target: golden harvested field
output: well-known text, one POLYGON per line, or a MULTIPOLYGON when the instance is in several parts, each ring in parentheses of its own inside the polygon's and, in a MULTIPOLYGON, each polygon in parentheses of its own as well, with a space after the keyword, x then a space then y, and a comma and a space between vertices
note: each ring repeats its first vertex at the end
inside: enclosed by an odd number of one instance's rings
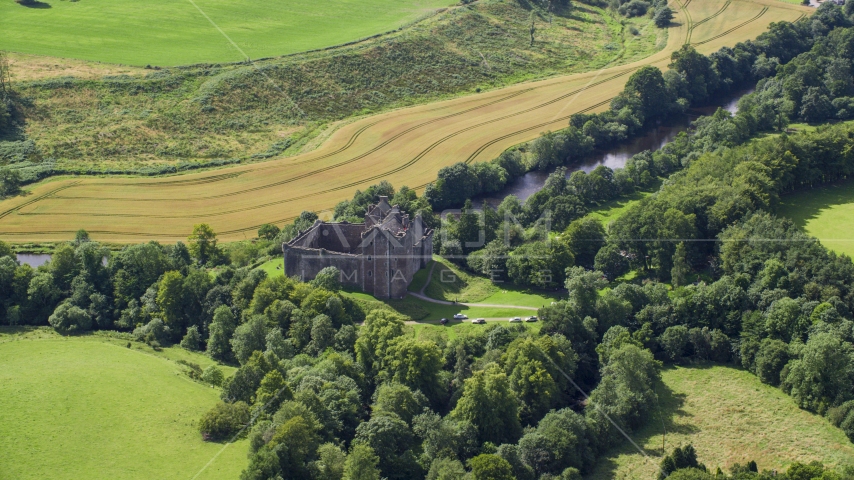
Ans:
POLYGON ((172 241, 187 237, 194 223, 209 223, 224 241, 254 237, 256 228, 265 223, 283 224, 305 210, 328 212, 337 202, 351 197, 354 191, 386 179, 399 188, 404 184, 422 191, 439 169, 460 161, 473 162, 491 160, 509 146, 532 139, 544 131, 564 128, 572 113, 603 111, 635 70, 648 63, 665 69, 672 52, 688 42, 707 55, 721 47, 756 37, 773 21, 793 21, 809 13, 811 9, 774 0, 689 0, 671 5, 678 11, 665 49, 642 61, 602 70, 526 83, 467 97, 390 112, 357 120, 339 129, 317 150, 298 156, 248 165, 164 178, 84 177, 61 177, 35 185, 27 195, 0 202, 0 235, 7 241, 20 242, 65 240, 84 227, 96 240, 121 243, 152 239, 172 241))

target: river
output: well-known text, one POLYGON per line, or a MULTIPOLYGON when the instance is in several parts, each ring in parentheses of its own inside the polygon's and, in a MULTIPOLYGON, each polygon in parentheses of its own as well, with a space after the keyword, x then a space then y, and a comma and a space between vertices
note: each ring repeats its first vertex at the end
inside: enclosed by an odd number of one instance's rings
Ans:
MULTIPOLYGON (((579 170, 589 172, 601 165, 614 169, 623 168, 631 156, 646 150, 658 150, 673 139, 681 132, 687 130, 692 122, 701 116, 713 114, 720 107, 734 114, 737 110, 737 105, 742 96, 754 92, 753 87, 736 91, 720 98, 714 105, 689 110, 689 112, 661 122, 654 127, 647 129, 644 133, 610 149, 598 151, 580 162, 567 167, 567 177, 572 173, 579 170)), ((531 171, 507 185, 502 191, 473 199, 473 205, 478 209, 484 200, 494 207, 498 206, 505 197, 514 195, 523 201, 543 187, 547 178, 554 170, 548 171, 531 171)))

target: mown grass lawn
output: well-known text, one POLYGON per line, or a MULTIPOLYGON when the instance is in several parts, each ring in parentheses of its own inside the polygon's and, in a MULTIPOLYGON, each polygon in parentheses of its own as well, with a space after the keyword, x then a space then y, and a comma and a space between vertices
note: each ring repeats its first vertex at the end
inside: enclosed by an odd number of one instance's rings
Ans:
POLYGON ((284 275, 284 261, 283 257, 276 257, 262 264, 256 268, 263 270, 267 273, 268 278, 270 278, 284 275))
POLYGON ((735 463, 743 464, 755 459, 760 470, 783 470, 794 461, 806 462, 817 460, 835 466, 854 464, 854 446, 841 431, 822 417, 799 409, 793 400, 779 389, 763 384, 749 372, 725 366, 703 366, 667 368, 662 372, 663 386, 658 386, 661 414, 648 418, 646 426, 630 436, 650 456, 646 458, 628 443, 602 458, 588 479, 654 479, 662 454, 663 424, 667 431, 665 452, 670 453, 675 447, 693 444, 698 454, 698 459, 713 472, 719 467, 726 471, 735 463))
POLYGON ((819 239, 824 246, 836 252, 854 257, 854 182, 848 181, 784 196, 781 200, 777 213, 792 220, 809 234, 819 239))
POLYGON ((199 471, 198 479, 237 479, 246 464, 247 444, 245 440, 229 445, 203 442, 195 424, 201 415, 218 401, 219 390, 190 380, 173 360, 180 358, 205 365, 212 362, 202 355, 171 347, 155 354, 146 346, 134 342, 129 349, 126 342, 97 336, 61 337, 45 329, 27 333, 0 329, 0 449, 0 479, 92 479, 193 478, 199 471))
POLYGON ((452 4, 449 0, 278 0, 264 2, 241 0, 234 1, 220 0, 148 0, 144 2, 125 0, 85 0, 79 1, 41 0, 35 4, 41 8, 25 7, 11 1, 0 2, 0 16, 3 20, 3 34, 0 38, 0 49, 18 52, 135 65, 153 65, 168 66, 209 62, 232 62, 245 60, 241 50, 251 58, 275 56, 332 46, 395 29, 434 10, 452 4))
MULTIPOLYGON (((423 339, 432 339, 442 346, 444 339, 452 340, 458 337, 468 335, 474 334, 481 330, 485 329, 489 324, 483 325, 473 324, 466 322, 455 322, 444 326, 436 324, 419 324, 411 326, 413 334, 416 338, 423 339)), ((541 323, 536 323, 523 323, 524 328, 535 334, 541 329, 541 323)))

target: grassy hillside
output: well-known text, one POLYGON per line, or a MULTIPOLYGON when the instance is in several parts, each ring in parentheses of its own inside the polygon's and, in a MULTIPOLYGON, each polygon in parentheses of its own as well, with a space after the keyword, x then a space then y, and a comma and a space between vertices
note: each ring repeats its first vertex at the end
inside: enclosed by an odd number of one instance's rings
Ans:
POLYGON ((0 478, 19 479, 81 479, 193 478, 212 459, 211 465, 199 475, 198 479, 236 479, 246 464, 246 441, 230 445, 213 461, 225 444, 203 442, 196 428, 198 418, 218 401, 219 391, 188 379, 170 358, 182 358, 204 363, 207 357, 175 349, 167 349, 156 355, 146 346, 134 343, 130 349, 123 342, 93 336, 79 337, 61 337, 45 329, 24 335, 0 329, 0 445, 0 478))
POLYGON ((0 49, 20 52, 134 65, 176 65, 197 63, 242 61, 246 58, 229 40, 226 35, 250 58, 275 56, 331 46, 394 29, 438 7, 449 6, 451 0, 363 0, 356 2, 345 0, 276 0, 267 2, 207 0, 184 1, 150 0, 143 2, 100 0, 88 0, 77 2, 42 0, 33 8, 10 1, 0 3, 0 17, 4 18, 4 34, 0 39, 0 49))
MULTIPOLYGON (((515 1, 485 0, 472 5, 453 8, 395 33, 352 46, 264 61, 251 65, 209 65, 150 71, 147 76, 119 74, 98 79, 47 78, 28 74, 31 68, 45 69, 34 62, 13 62, 13 74, 23 78, 42 77, 40 81, 18 83, 16 89, 29 100, 22 109, 27 122, 22 134, 36 143, 39 152, 25 155, 32 162, 54 159, 53 168, 69 171, 137 170, 181 162, 200 162, 263 154, 254 160, 315 147, 329 129, 326 122, 536 78, 595 69, 617 59, 618 63, 641 59, 664 46, 666 31, 646 26, 648 18, 628 20, 626 26, 603 10, 581 5, 570 13, 550 16, 533 11, 536 25, 535 44, 530 43, 531 12, 515 1), (630 32, 627 25, 635 25, 638 36, 630 32)), ((66 3, 76 9, 88 2, 66 3)), ((373 0, 368 4, 381 4, 387 0, 373 0)), ((11 2, 4 9, 18 6, 11 2)))
MULTIPOLYGON (((799 409, 793 400, 778 389, 761 383, 758 378, 748 372, 724 366, 685 367, 669 368, 662 372, 664 386, 658 388, 662 415, 667 430, 665 451, 669 453, 677 446, 693 443, 698 453, 698 459, 713 471, 719 466, 726 471, 732 464, 755 460, 761 470, 772 469, 782 470, 793 461, 807 462, 817 460, 836 466, 854 463, 854 446, 839 429, 835 428, 824 418, 799 409)), ((589 479, 654 479, 662 453, 662 421, 660 417, 649 419, 646 427, 630 436, 648 453, 649 458, 644 458, 629 444, 602 459, 589 479)))
POLYGON ((818 238, 824 246, 836 252, 854 257, 854 192, 854 182, 849 181, 801 192, 783 197, 777 213, 791 219, 809 234, 818 238))

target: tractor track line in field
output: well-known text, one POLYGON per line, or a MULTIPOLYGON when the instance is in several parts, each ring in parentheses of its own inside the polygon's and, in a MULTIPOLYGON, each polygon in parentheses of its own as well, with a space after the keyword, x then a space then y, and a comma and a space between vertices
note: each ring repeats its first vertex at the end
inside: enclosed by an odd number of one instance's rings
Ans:
MULTIPOLYGON (((412 165, 442 143, 458 135, 477 128, 539 109, 584 91, 587 89, 634 72, 636 70, 627 70, 590 84, 533 107, 460 129, 434 142, 408 162, 391 170, 371 177, 367 180, 362 180, 338 187, 332 190, 326 190, 316 193, 329 193, 398 172, 412 165)), ((313 171, 271 184, 264 185, 225 194, 187 199, 175 199, 171 201, 199 201, 233 196, 291 183, 344 165, 360 159, 365 154, 313 171)), ((306 197, 297 197, 252 206, 238 209, 207 214, 169 215, 100 214, 84 214, 84 215, 151 218, 181 218, 212 217, 242 212, 276 205, 300 199, 306 197)), ((501 138, 507 138, 513 135, 549 125, 569 118, 573 114, 520 130, 501 138)), ((610 99, 575 113, 582 113, 598 107, 612 99, 610 99)), ((109 198, 89 197, 80 197, 79 199, 105 200, 109 198)), ((147 199, 151 201, 165 201, 162 199, 147 199)), ((51 213, 51 215, 64 215, 61 213, 51 213)), ((71 197, 57 197, 65 200, 71 197)), ((478 154, 483 151, 479 149, 478 154)), ((393 138, 384 143, 390 142, 393 138)))
MULTIPOLYGON (((469 136, 473 130, 487 126, 484 135, 474 137, 482 142, 463 162, 469 164, 473 163, 491 147, 500 142, 510 140, 521 134, 527 134, 538 129, 557 128, 574 114, 587 112, 601 107, 611 101, 612 97, 567 115, 546 121, 542 119, 535 125, 524 127, 524 123, 518 127, 519 129, 491 139, 488 125, 501 121, 510 123, 506 127, 514 128, 517 116, 527 114, 530 121, 537 121, 538 110, 561 101, 609 81, 633 73, 638 67, 626 66, 629 68, 617 68, 609 77, 550 99, 548 97, 559 93, 561 85, 535 85, 530 88, 500 97, 496 96, 482 104, 475 103, 485 101, 475 99, 463 103, 465 110, 422 121, 418 123, 412 122, 410 127, 400 126, 407 129, 394 135, 380 144, 370 145, 379 139, 370 138, 366 140, 364 134, 372 128, 380 134, 391 133, 398 124, 394 123, 394 119, 384 116, 375 121, 365 118, 368 122, 346 134, 340 136, 340 140, 336 139, 336 143, 346 139, 346 143, 335 149, 308 159, 302 155, 292 159, 285 157, 266 165, 242 169, 232 173, 220 173, 188 179, 156 180, 148 184, 144 178, 137 184, 118 181, 97 182, 91 184, 94 191, 85 193, 98 193, 98 187, 107 186, 101 193, 109 194, 112 187, 119 187, 123 194, 133 195, 125 191, 126 187, 131 192, 137 191, 146 196, 151 196, 146 192, 161 192, 157 195, 165 198, 144 198, 85 196, 66 196, 62 194, 70 188, 88 187, 86 180, 70 181, 65 185, 29 199, 24 198, 21 204, 0 212, 0 219, 6 219, 15 223, 24 222, 18 226, 26 228, 27 221, 22 219, 29 217, 33 223, 48 222, 43 225, 50 230, 5 232, 1 234, 22 238, 32 235, 42 235, 73 234, 76 230, 60 230, 62 226, 56 224, 50 225, 50 220, 41 220, 48 216, 66 217, 70 215, 77 217, 114 217, 117 221, 100 221, 101 225, 93 225, 91 229, 87 229, 91 234, 122 236, 134 238, 151 237, 158 238, 175 237, 174 232, 168 233, 169 228, 160 229, 157 222, 146 223, 146 219, 175 219, 220 217, 225 215, 246 220, 253 221, 240 213, 253 212, 259 209, 273 207, 294 202, 303 209, 324 212, 331 210, 316 203, 306 203, 306 199, 323 194, 335 196, 337 192, 348 189, 357 188, 388 176, 403 174, 405 180, 407 171, 413 170, 413 165, 419 165, 418 173, 425 167, 424 163, 437 148, 444 144, 441 151, 454 146, 453 143, 470 144, 469 136), (408 133, 425 126, 433 125, 446 119, 467 114, 471 117, 460 125, 455 121, 440 126, 450 130, 448 134, 425 146, 411 157, 397 157, 398 166, 390 165, 388 171, 373 173, 388 159, 382 159, 386 154, 376 152, 384 149, 388 152, 397 150, 396 147, 408 141, 399 139, 408 133), (214 212, 210 210, 228 206, 226 205, 207 207, 202 201, 229 197, 256 192, 263 192, 267 189, 300 181, 313 176, 309 183, 316 183, 315 188, 323 188, 325 183, 326 189, 305 194, 298 192, 296 197, 270 201, 259 205, 248 201, 240 201, 245 205, 227 210, 223 209, 214 212), (98 208, 99 212, 90 214, 77 212, 72 213, 64 212, 49 213, 38 207, 33 208, 33 204, 51 205, 53 199, 60 200, 72 199, 93 201, 93 207, 100 201, 121 201, 131 205, 137 202, 164 202, 164 208, 155 207, 155 212, 147 213, 145 208, 140 208, 140 214, 131 213, 135 208, 112 209, 98 208), (252 183, 257 185, 237 191, 193 198, 168 198, 168 188, 191 186, 198 186, 196 190, 191 189, 189 193, 197 192, 203 194, 218 187, 206 188, 206 184, 222 185, 222 181, 231 180, 225 184, 234 188, 245 182, 243 174, 273 169, 280 170, 250 177, 252 183), (547 88, 556 89, 559 92, 541 94, 536 95, 547 97, 540 104, 515 112, 516 104, 504 104, 497 107, 499 112, 503 110, 508 113, 492 119, 487 112, 476 112, 476 111, 532 91, 547 88), (358 169, 353 173, 365 172, 369 177, 360 179, 356 176, 346 173, 339 176, 339 171, 330 170, 355 163, 372 154, 382 161, 370 168, 358 169), (292 166, 298 167, 305 165, 304 170, 298 176, 277 181, 275 177, 288 173, 288 168, 292 166), (177 209, 207 210, 208 213, 187 214, 182 211, 180 215, 170 205, 177 203, 182 206, 177 209), (140 228, 154 228, 157 233, 133 231, 127 232, 110 230, 111 226, 119 227, 115 230, 122 230, 126 227, 133 229, 140 228), (312 162, 316 162, 340 154, 340 160, 332 159, 333 165, 325 165, 311 166, 312 162), (348 155, 347 151, 357 145, 361 148, 372 148, 364 153, 352 153, 348 155), (484 121, 466 127, 466 123, 479 117, 484 121), (12 214, 22 215, 20 222, 13 221, 12 214), (200 201, 200 208, 194 208, 190 202, 200 201), (140 218, 139 222, 118 219, 127 219, 140 218), (21 211, 29 208, 35 211, 26 213, 21 211), (159 187, 167 187, 167 190, 157 189, 159 187), (448 141, 455 139, 449 147, 448 141), (52 225, 60 229, 50 229, 52 225), (347 184, 338 184, 341 180, 347 184), (109 213, 110 209, 118 213, 109 213), (273 178, 265 178, 266 174, 273 178), (240 180, 232 180, 239 176, 240 180), (458 140, 462 137, 467 140, 458 140)), ((758 20, 769 11, 779 12, 764 5, 753 17, 734 25, 721 33, 692 44, 694 29, 724 14, 732 5, 732 0, 726 0, 718 11, 694 23, 688 8, 693 0, 676 0, 675 3, 685 15, 686 45, 703 45, 726 36, 737 30, 758 20)), ((296 218, 291 208, 284 208, 286 217, 277 220, 267 219, 258 225, 242 226, 234 225, 232 229, 217 231, 223 235, 238 236, 242 233, 253 231, 265 223, 290 222, 296 218)), ((454 106, 444 105, 421 109, 421 116, 426 112, 435 112, 441 115, 443 109, 459 108, 459 103, 454 106)), ((429 133, 427 138, 422 138, 423 133, 418 133, 419 139, 429 141, 429 137, 436 133, 429 133)), ((801 13, 793 22, 797 22, 809 14, 801 13)), ((293 185, 277 192, 288 194, 293 185)), ((431 182, 427 182, 413 188, 421 190, 431 182)), ((529 101, 522 98, 523 104, 529 101)), ((428 129, 433 132, 437 127, 428 129)), ((678 46, 678 37, 674 41, 678 46)), ((227 221, 225 227, 230 223, 236 223, 227 221)), ((425 178, 417 178, 423 182, 425 178)), ((420 172, 417 176, 424 177, 420 172)), ((436 181, 434 175, 431 181, 436 181)), ((261 221, 258 217, 255 221, 261 221)))
MULTIPOLYGON (((298 197, 271 202, 238 209, 207 214, 183 215, 178 216, 158 215, 112 214, 86 214, 87 216, 106 217, 128 217, 165 219, 170 218, 205 218, 248 211, 254 209, 277 205, 303 199, 315 195, 311 194, 298 197)), ((465 131, 465 129, 449 135, 439 140, 406 163, 386 172, 364 179, 316 193, 329 193, 375 180, 410 167, 419 161, 433 148, 444 141, 465 131)), ((585 113, 608 103, 614 98, 612 97, 567 116, 522 129, 507 135, 503 139, 517 134, 544 127, 557 121, 567 120, 576 113, 585 113)), ((246 231, 257 230, 261 225, 221 232, 222 234, 239 233, 246 231)), ((23 215, 62 215, 62 213, 28 213, 23 215)), ((484 122, 483 124, 475 125, 468 128, 476 128, 491 122, 484 122)), ((297 217, 290 217, 283 220, 292 220, 297 217)), ((502 139, 496 139, 490 143, 494 143, 502 139)), ((109 232, 115 234, 122 234, 122 232, 109 232)), ((109 233, 107 232, 96 232, 100 233, 109 233)))
POLYGON ((690 45, 694 29, 701 25, 718 16, 726 10, 731 4, 731 0, 728 0, 717 12, 691 25, 688 32, 688 38, 686 43, 690 45))
POLYGON ((33 198, 21 204, 6 210, 0 213, 0 219, 1 219, 25 207, 38 202, 46 198, 51 196, 57 192, 75 186, 79 181, 71 184, 60 187, 33 198))
MULTIPOLYGON (((540 125, 523 129, 493 139, 481 146, 465 160, 465 163, 469 164, 473 162, 475 158, 487 148, 500 141, 518 134, 526 132, 539 127, 540 125)), ((575 113, 585 113, 608 103, 616 97, 612 97, 610 98, 591 106, 577 112, 575 113)))
POLYGON ((702 41, 691 44, 693 45, 701 45, 725 36, 742 27, 749 24, 763 16, 770 8, 766 6, 755 16, 748 20, 715 36, 714 36, 702 41))
MULTIPOLYGON (((218 195, 188 199, 176 199, 173 201, 195 201, 227 197, 282 185, 311 176, 318 173, 356 161, 381 149, 402 136, 424 126, 440 121, 458 116, 508 100, 528 92, 533 89, 525 89, 483 104, 451 114, 429 120, 413 126, 397 134, 363 153, 339 163, 335 164, 278 182, 245 190, 218 195)), ((294 163, 294 165, 300 165, 324 159, 342 152, 351 147, 358 137, 366 130, 380 122, 378 121, 364 126, 355 132, 344 146, 336 150, 311 159, 294 163)), ((61 196, 60 199, 126 200, 126 198, 118 197, 81 197, 61 196)), ((261 167, 253 170, 257 171, 281 167, 281 165, 274 165, 267 167, 261 167)), ((106 182, 98 185, 111 185, 116 186, 127 185, 124 183, 114 183, 106 182)), ((206 179, 198 179, 199 184, 210 183, 203 181, 206 179)), ((147 201, 162 201, 162 199, 143 199, 147 201)), ((150 187, 160 186, 159 181, 157 185, 153 183, 150 187)), ((178 183, 172 183, 165 186, 174 186, 178 183)), ((170 217, 174 218, 184 218, 182 217, 170 217)), ((140 184, 144 186, 149 187, 148 185, 140 184)))
MULTIPOLYGON (((277 182, 228 193, 203 197, 169 200, 175 202, 200 201, 235 196, 291 183, 359 160, 365 156, 378 150, 394 140, 407 133, 429 122, 424 122, 396 135, 368 151, 364 153, 341 162, 277 182)), ((431 144, 415 158, 416 161, 444 141, 466 131, 499 121, 534 111, 570 97, 587 89, 626 75, 636 71, 630 69, 582 87, 535 106, 484 122, 461 129, 431 144)), ((527 89, 476 107, 450 115, 454 116, 503 101, 530 91, 532 89, 527 89)), ((117 197, 79 197, 61 196, 57 199, 126 200, 126 198, 117 197)), ((155 218, 188 218, 203 215, 193 215, 168 217, 160 216, 155 218)), ((255 208, 261 208, 283 202, 281 201, 256 206, 255 208)), ((148 201, 164 201, 164 199, 144 199, 148 201)), ((447 116, 429 121, 430 123, 451 116, 447 116)), ((221 215, 227 212, 220 212, 214 215, 221 215)), ((395 173, 400 170, 396 169, 389 173, 395 173)), ((112 214, 101 214, 106 217, 112 214)), ((237 211, 231 211, 227 213, 237 213, 237 211)), ((125 185, 117 183, 113 185, 125 185)))
POLYGON ((685 40, 682 44, 689 44, 691 32, 693 28, 693 21, 690 13, 688 10, 688 6, 692 0, 688 0, 683 4, 677 0, 677 4, 679 4, 686 17, 686 35, 685 40))

